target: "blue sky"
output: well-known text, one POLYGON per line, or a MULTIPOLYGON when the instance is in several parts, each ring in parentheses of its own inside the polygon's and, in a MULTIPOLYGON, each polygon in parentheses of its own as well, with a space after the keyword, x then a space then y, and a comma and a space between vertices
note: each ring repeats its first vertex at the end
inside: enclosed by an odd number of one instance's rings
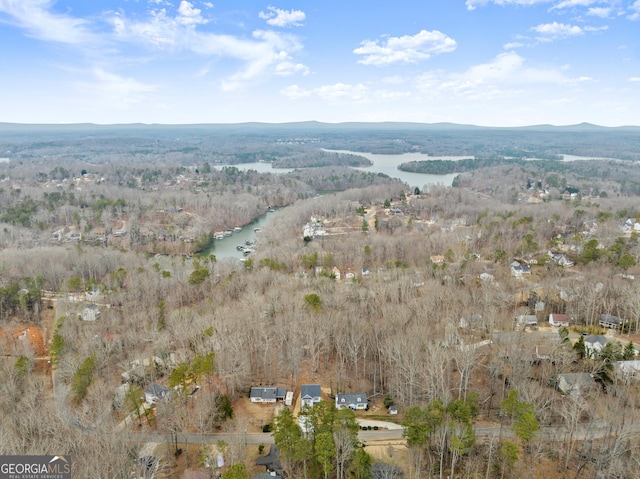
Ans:
POLYGON ((640 124, 640 0, 397 0, 390 2, 335 0, 285 2, 171 0, 0 0, 0 121, 32 123, 234 123, 250 121, 277 122, 314 120, 327 122, 378 121, 450 122, 494 126, 516 126, 546 123, 560 125, 588 122, 609 126, 640 124))

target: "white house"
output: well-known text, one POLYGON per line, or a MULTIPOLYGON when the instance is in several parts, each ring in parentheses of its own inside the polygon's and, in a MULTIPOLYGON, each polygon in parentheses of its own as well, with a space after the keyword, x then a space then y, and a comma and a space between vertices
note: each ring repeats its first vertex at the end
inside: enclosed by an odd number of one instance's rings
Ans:
POLYGON ((605 314, 601 314, 599 318, 599 326, 610 329, 618 329, 622 327, 627 321, 616 316, 605 314))
POLYGON ((569 326, 569 319, 567 315, 565 314, 552 313, 550 314, 549 315, 549 322, 552 326, 567 327, 569 326))
POLYGON ((321 401, 321 386, 318 384, 303 384, 301 387, 300 399, 301 397, 301 411, 304 413, 299 416, 299 424, 305 434, 313 430, 313 426, 306 415, 305 416, 304 411, 307 407, 311 407, 321 401))
POLYGON ((366 410, 368 406, 367 396, 366 393, 358 393, 356 394, 337 394, 335 398, 335 404, 337 409, 349 408, 353 410, 366 410))
POLYGON ((274 403, 278 400, 284 400, 286 393, 286 389, 281 387, 274 387, 271 386, 267 387, 251 387, 250 394, 250 401, 254 403, 274 403))
POLYGON ((340 280, 341 278, 341 271, 336 267, 335 266, 332 270, 331 274, 336 280, 340 280))
POLYGON ((517 261, 513 261, 510 266, 511 266, 511 272, 514 277, 519 278, 520 278, 526 275, 528 276, 531 275, 531 270, 529 266, 525 264, 521 264, 517 261))
POLYGON ((301 391, 300 395, 301 399, 301 407, 304 407, 306 405, 311 407, 321 401, 321 386, 318 384, 303 384, 301 387, 301 391))
POLYGON ((586 356, 590 358, 595 358, 598 353, 603 349, 607 342, 607 338, 603 336, 597 335, 589 335, 584 338, 584 344, 585 348, 586 356))
POLYGON ((87 305, 83 310, 81 314, 81 319, 84 321, 95 321, 100 315, 100 310, 96 304, 92 303, 87 305))

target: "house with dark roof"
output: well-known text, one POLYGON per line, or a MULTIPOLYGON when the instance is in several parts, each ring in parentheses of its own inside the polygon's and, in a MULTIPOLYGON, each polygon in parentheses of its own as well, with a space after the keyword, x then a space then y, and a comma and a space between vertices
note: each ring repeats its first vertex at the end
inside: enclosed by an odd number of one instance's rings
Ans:
POLYGON ((264 466, 267 472, 272 475, 276 474, 276 477, 282 476, 284 471, 279 458, 279 448, 274 444, 270 446, 269 452, 267 455, 259 457, 255 460, 255 466, 264 466))
POLYGON ((599 326, 610 329, 620 329, 627 321, 616 316, 611 315, 607 314, 601 314, 599 318, 599 326))
POLYGON ((521 263, 517 261, 513 261, 510 266, 511 266, 511 272, 514 277, 519 278, 520 278, 526 275, 531 275, 531 270, 529 266, 525 264, 521 264, 521 263))
POLYGON ((353 410, 365 410, 368 408, 368 404, 367 397, 366 393, 359 393, 355 394, 337 394, 335 398, 335 404, 337 409, 349 408, 353 410))
POLYGON ((260 386, 258 387, 251 387, 250 394, 250 401, 254 403, 274 403, 278 400, 284 400, 286 393, 286 389, 282 387, 275 387, 271 386, 265 387, 260 386))
POLYGON ((321 386, 318 384, 303 384, 301 387, 301 392, 300 396, 301 400, 301 407, 304 407, 306 405, 311 407, 321 401, 321 386))
POLYGON ((150 404, 158 403, 159 401, 168 399, 169 389, 165 386, 157 384, 150 384, 145 390, 145 401, 150 404))

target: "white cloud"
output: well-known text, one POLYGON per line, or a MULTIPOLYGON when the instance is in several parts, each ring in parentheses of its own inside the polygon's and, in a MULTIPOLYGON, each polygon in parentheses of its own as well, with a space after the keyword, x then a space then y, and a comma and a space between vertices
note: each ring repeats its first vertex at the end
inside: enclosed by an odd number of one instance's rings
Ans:
POLYGON ((203 2, 203 5, 208 8, 213 8, 214 6, 215 5, 211 2, 203 2))
MULTIPOLYGON (((23 29, 31 36, 43 40, 73 45, 76 50, 84 53, 88 63, 96 65, 120 50, 119 61, 126 62, 128 51, 141 46, 156 52, 160 51, 172 53, 189 52, 205 57, 222 57, 239 61, 238 70, 227 79, 227 85, 239 86, 270 74, 283 75, 308 74, 308 67, 294 60, 293 55, 303 48, 297 37, 281 33, 265 31, 256 31, 248 38, 202 30, 202 26, 209 23, 192 1, 181 0, 174 6, 163 0, 150 0, 151 6, 144 17, 129 17, 122 11, 105 13, 104 20, 112 31, 101 31, 87 20, 54 12, 55 0, 0 0, 0 14, 6 14, 5 21, 23 29)), ((302 12, 273 9, 271 20, 282 25, 294 24, 305 16, 302 12)))
POLYGON ((466 5, 468 10, 474 10, 477 8, 492 4, 500 6, 508 6, 512 5, 519 6, 533 6, 548 3, 554 4, 550 7, 550 10, 559 10, 583 7, 581 8, 589 7, 594 4, 612 4, 617 2, 609 0, 466 0, 466 5))
POLYGON ((596 16, 602 18, 609 18, 611 14, 612 10, 612 8, 606 7, 593 7, 588 9, 587 14, 587 15, 592 16, 596 16))
POLYGON ((327 85, 314 89, 314 93, 324 100, 330 101, 343 100, 363 100, 367 92, 367 88, 362 84, 355 85, 342 83, 336 83, 332 85, 327 85))
POLYGON ((365 56, 357 62, 368 65, 387 65, 395 63, 415 63, 429 59, 432 55, 454 51, 457 45, 454 40, 441 32, 436 30, 431 31, 423 30, 412 36, 388 37, 381 41, 374 41, 366 40, 361 43, 362 46, 353 50, 355 54, 365 56))
POLYGON ((369 90, 364 84, 349 84, 341 82, 329 85, 325 85, 311 89, 304 89, 295 84, 280 90, 281 94, 293 100, 315 96, 324 101, 334 102, 345 101, 355 101, 360 102, 366 100, 369 90))
POLYGON ((201 16, 201 10, 197 8, 194 8, 193 4, 185 0, 181 0, 178 10, 179 15, 177 18, 179 22, 185 25, 205 24, 208 21, 201 16))
POLYGON ((599 0, 562 0, 552 7, 552 9, 561 9, 577 7, 587 7, 595 3, 599 3, 599 0))
POLYGON ((524 87, 532 90, 534 86, 549 85, 570 85, 580 81, 586 81, 586 78, 574 79, 567 77, 561 70, 552 68, 528 66, 524 58, 514 52, 500 53, 492 62, 472 66, 464 72, 459 73, 428 72, 415 79, 416 88, 426 97, 444 96, 462 97, 472 99, 492 99, 516 96, 522 93, 524 87))
POLYGON ((565 24, 556 22, 553 23, 541 24, 531 28, 531 29, 539 34, 538 41, 551 41, 572 36, 582 35, 584 33, 583 29, 578 26, 565 24))
POLYGON ((177 14, 173 16, 164 9, 152 10, 148 18, 141 21, 132 20, 116 14, 112 19, 115 34, 121 41, 134 44, 141 43, 155 49, 166 50, 176 53, 185 51, 206 57, 216 56, 238 60, 243 63, 239 70, 221 83, 221 87, 227 91, 234 90, 269 73, 280 75, 289 75, 297 73, 308 74, 307 66, 293 61, 292 54, 301 50, 302 46, 296 37, 278 32, 262 30, 253 31, 252 38, 239 38, 231 35, 200 31, 198 25, 205 22, 198 9, 194 9, 190 3, 183 0, 177 14))
POLYGON ((127 108, 135 104, 143 101, 148 93, 155 92, 158 88, 156 85, 144 84, 132 78, 128 78, 112 73, 106 71, 101 68, 94 68, 91 73, 93 77, 93 81, 89 82, 80 83, 79 86, 90 93, 92 97, 110 107, 121 108, 127 108))
POLYGON ((394 91, 382 90, 378 90, 374 92, 375 99, 383 101, 396 101, 405 99, 411 97, 412 93, 408 91, 394 91))
POLYGON ((528 6, 543 3, 547 3, 552 0, 466 0, 466 5, 468 10, 473 10, 478 7, 482 7, 490 3, 502 6, 509 5, 521 5, 528 6))
POLYGON ((283 27, 302 26, 306 18, 305 12, 298 10, 282 10, 269 5, 267 8, 268 12, 259 12, 259 18, 266 20, 267 23, 272 26, 283 27))
POLYGON ((303 89, 297 85, 294 84, 285 88, 280 90, 280 94, 289 98, 290 99, 295 100, 308 97, 312 94, 312 91, 303 89))
POLYGON ((97 35, 93 34, 88 21, 65 14, 55 13, 50 10, 54 3, 52 0, 0 0, 0 13, 6 13, 10 18, 9 22, 27 31, 30 36, 42 40, 74 45, 80 45, 85 46, 89 43, 96 43, 99 39, 97 35))
POLYGON ((627 18, 631 19, 632 20, 636 20, 640 19, 640 0, 635 0, 633 4, 629 6, 629 9, 630 13, 627 18))
POLYGON ((520 48, 524 46, 524 44, 520 42, 508 42, 510 43, 506 43, 503 47, 503 49, 508 50, 512 50, 518 48, 520 48))
POLYGON ((606 25, 599 27, 585 26, 584 29, 585 32, 594 32, 605 31, 609 29, 608 25, 606 25))
POLYGON ((301 74, 305 76, 309 74, 309 70, 307 66, 301 63, 295 63, 285 60, 277 63, 274 69, 275 74, 281 76, 289 76, 295 74, 301 74))
POLYGON ((630 77, 628 80, 628 81, 633 82, 640 82, 640 77, 630 77))

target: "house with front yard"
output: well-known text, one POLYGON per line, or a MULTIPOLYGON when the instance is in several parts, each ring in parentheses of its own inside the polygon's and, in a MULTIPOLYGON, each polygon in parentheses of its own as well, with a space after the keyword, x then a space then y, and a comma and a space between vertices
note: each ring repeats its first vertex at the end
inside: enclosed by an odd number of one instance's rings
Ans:
POLYGON ((336 409, 341 409, 348 408, 354 410, 364 410, 368 409, 368 404, 367 397, 366 393, 359 393, 355 394, 336 394, 335 401, 336 409))
POLYGON ((574 396, 585 396, 597 389, 597 383, 591 375, 587 373, 566 373, 557 375, 556 388, 565 395, 574 396))
POLYGON ((320 384, 303 384, 301 387, 300 400, 301 398, 301 407, 302 409, 305 405, 311 407, 321 401, 321 388, 320 384))
POLYGON ((257 387, 251 387, 250 394, 250 401, 253 403, 274 403, 278 400, 284 400, 286 395, 286 389, 282 387, 278 387, 270 386, 266 387, 261 386, 257 387))
POLYGON ((531 276, 531 271, 530 266, 526 265, 514 260, 511 264, 511 272, 513 276, 517 278, 521 278, 525 276, 531 276))
POLYGON ((599 325, 604 328, 613 329, 621 329, 626 322, 627 321, 616 316, 611 315, 607 314, 601 314, 599 318, 599 325))
POLYGON ((564 314, 555 313, 551 313, 550 315, 549 313, 549 320, 548 320, 550 325, 560 327, 568 327, 569 325, 569 320, 568 315, 564 314))

